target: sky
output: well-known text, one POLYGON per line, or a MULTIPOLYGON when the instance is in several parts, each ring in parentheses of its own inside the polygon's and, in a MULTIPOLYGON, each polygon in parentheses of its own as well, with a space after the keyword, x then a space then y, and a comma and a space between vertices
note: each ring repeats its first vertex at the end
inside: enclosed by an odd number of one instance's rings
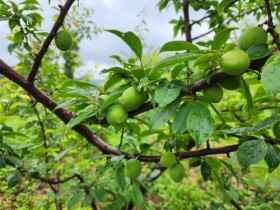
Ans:
MULTIPOLYGON (((181 13, 176 14, 172 6, 160 12, 156 6, 159 0, 80 0, 80 6, 84 6, 88 8, 94 8, 94 13, 91 18, 97 25, 105 29, 116 29, 124 32, 129 31, 135 31, 135 27, 140 24, 141 18, 136 16, 144 9, 146 14, 145 19, 147 23, 148 32, 144 31, 142 34, 144 41, 147 45, 153 48, 159 48, 166 42, 174 40, 184 40, 184 36, 173 37, 173 26, 168 22, 172 19, 178 18, 181 13)), ((131 55, 131 51, 121 39, 110 33, 104 31, 97 35, 93 35, 92 40, 84 40, 81 44, 81 56, 85 65, 85 69, 90 66, 98 64, 96 68, 104 69, 104 67, 112 65, 114 61, 110 56, 114 54, 131 55)), ((4 38, 9 34, 9 29, 6 22, 0 22, 0 38, 1 42, 0 49, 0 58, 7 62, 10 65, 15 65, 17 61, 15 57, 7 52, 7 47, 10 42, 4 38)), ((51 6, 56 6, 60 3, 64 3, 65 1, 52 0, 51 5, 48 5, 47 0, 39 0, 44 10, 42 14, 45 20, 43 24, 43 30, 50 31, 53 23, 52 17, 57 11, 51 8, 51 6)), ((195 28, 193 31, 194 36, 207 30, 207 26, 203 24, 200 28, 195 28)), ((199 19, 202 14, 196 14, 196 19, 199 19)), ((13 0, 16 2, 20 2, 20 0, 13 0)))

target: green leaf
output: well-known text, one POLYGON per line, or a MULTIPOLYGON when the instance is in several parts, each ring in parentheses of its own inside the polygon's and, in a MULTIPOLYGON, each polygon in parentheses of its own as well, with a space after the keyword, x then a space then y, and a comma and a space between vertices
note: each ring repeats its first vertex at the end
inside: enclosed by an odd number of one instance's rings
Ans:
POLYGON ((231 31, 237 29, 235 28, 226 28, 222 30, 216 34, 212 43, 211 48, 213 50, 220 50, 222 46, 226 43, 230 36, 231 31))
POLYGON ((278 116, 273 116, 271 117, 270 117, 262 121, 257 123, 255 126, 250 129, 250 132, 255 132, 259 131, 263 129, 271 126, 277 122, 280 121, 280 117, 278 116))
POLYGON ((180 100, 177 100, 163 108, 157 108, 155 112, 152 115, 150 121, 152 129, 153 128, 157 127, 166 123, 171 116, 175 111, 180 103, 180 100))
POLYGON ((14 42, 17 43, 21 43, 24 39, 24 34, 21 32, 23 31, 19 31, 15 33, 14 36, 14 42))
POLYGON ((83 89, 88 89, 92 88, 98 90, 98 87, 95 85, 91 83, 83 81, 75 80, 68 80, 64 82, 63 82, 60 87, 61 90, 67 90, 80 89, 78 88, 83 89))
POLYGON ((8 188, 12 188, 15 187, 19 182, 20 184, 20 179, 17 172, 13 172, 11 173, 7 176, 7 180, 8 188))
POLYGON ((169 51, 182 51, 180 50, 188 51, 192 51, 199 50, 199 48, 195 45, 189 42, 185 41, 172 41, 165 43, 161 48, 159 53, 169 51))
POLYGON ((270 144, 266 146, 268 147, 266 155, 264 159, 269 167, 269 171, 270 173, 272 172, 279 166, 280 162, 280 157, 278 153, 276 151, 273 145, 270 144))
POLYGON ((182 62, 186 62, 195 58, 199 56, 201 54, 195 53, 181 53, 174 56, 169 57, 161 61, 156 64, 155 65, 151 71, 150 74, 154 71, 156 71, 160 69, 169 67, 173 65, 176 65, 182 62))
POLYGON ((172 126, 172 130, 176 135, 180 135, 184 133, 187 129, 187 120, 190 110, 194 107, 193 103, 189 102, 187 102, 183 104, 179 110, 175 115, 172 126))
POLYGON ((142 45, 141 41, 137 35, 130 31, 125 33, 115 30, 107 30, 107 31, 116 35, 122 39, 131 49, 136 55, 140 60, 142 56, 142 45))
POLYGON ((247 110, 249 111, 253 111, 254 107, 254 105, 251 93, 249 87, 244 79, 242 77, 242 86, 241 86, 243 94, 245 95, 247 103, 247 110))
POLYGON ((268 56, 272 53, 272 50, 268 49, 268 47, 267 43, 258 43, 252 46, 248 49, 247 48, 246 52, 249 56, 250 60, 256 60, 267 57, 268 56))
POLYGON ((76 117, 72 119, 68 122, 66 126, 67 130, 67 132, 73 127, 78 124, 85 120, 86 119, 95 115, 96 115, 97 111, 95 106, 94 105, 90 105, 88 106, 76 117))
POLYGON ((28 172, 27 171, 26 176, 31 178, 38 179, 40 178, 40 176, 39 172, 38 172, 30 171, 32 172, 28 172))
POLYGON ((120 168, 116 168, 115 171, 116 179, 119 186, 122 190, 124 190, 126 186, 126 182, 124 173, 122 168, 118 167, 120 168))
POLYGON ((0 155, 0 169, 7 167, 6 166, 5 160, 3 156, 2 155, 1 153, 0 155))
POLYGON ((234 2, 234 0, 222 0, 218 7, 218 13, 220 16, 223 12, 225 8, 226 9, 230 4, 234 2))
POLYGON ((108 69, 104 69, 98 74, 104 74, 109 73, 113 72, 111 73, 124 74, 131 74, 131 72, 122 68, 118 67, 113 67, 108 69))
POLYGON ((229 169, 229 170, 236 179, 238 182, 239 180, 239 176, 235 170, 234 170, 233 166, 229 163, 223 160, 219 159, 219 160, 225 167, 229 169))
POLYGON ((202 143, 203 143, 208 140, 211 135, 212 135, 214 128, 214 121, 210 114, 209 110, 203 106, 199 104, 197 104, 189 113, 187 120, 187 127, 190 134, 194 139, 196 144, 197 149, 202 143))
POLYGON ((68 209, 74 209, 75 207, 80 201, 84 193, 82 192, 77 192, 79 193, 75 193, 69 200, 68 203, 67 207, 68 205, 68 209))
POLYGON ((154 97, 156 102, 158 103, 159 107, 164 107, 172 102, 177 99, 180 94, 180 87, 172 85, 166 84, 168 85, 164 84, 156 87, 154 97))
POLYGON ((243 134, 246 134, 251 132, 252 127, 240 127, 238 128, 233 128, 228 130, 227 133, 230 134, 241 134, 239 133, 243 134))
POLYGON ((245 142, 238 147, 237 153, 237 157, 238 161, 242 168, 242 172, 245 173, 249 166, 253 164, 257 163, 265 157, 267 152, 267 145, 264 140, 259 139, 261 140, 253 140, 245 142))
POLYGON ((102 111, 104 110, 117 100, 122 94, 122 92, 119 92, 115 93, 111 95, 104 101, 102 105, 101 105, 99 110, 102 111))
POLYGON ((139 184, 135 182, 134 184, 133 182, 132 189, 132 200, 135 205, 139 207, 142 205, 143 199, 143 195, 140 189, 140 188, 139 184))
POLYGON ((63 103, 59 104, 52 110, 53 112, 61 108, 65 108, 70 106, 81 102, 81 100, 79 99, 72 99, 74 100, 67 101, 63 103))
POLYGON ((205 161, 203 161, 201 165, 201 173, 204 181, 206 181, 210 179, 211 177, 211 166, 205 161))
POLYGON ((11 54, 15 49, 20 47, 22 43, 11 43, 13 44, 9 44, 7 48, 9 53, 11 54))
POLYGON ((104 89, 105 91, 107 90, 122 80, 122 79, 119 75, 115 74, 113 75, 106 81, 104 85, 104 89))
POLYGON ((274 60, 263 68, 262 71, 261 83, 265 90, 268 96, 272 98, 276 96, 276 95, 280 90, 280 73, 279 75, 280 70, 279 68, 280 64, 280 60, 276 59, 277 60, 274 60))

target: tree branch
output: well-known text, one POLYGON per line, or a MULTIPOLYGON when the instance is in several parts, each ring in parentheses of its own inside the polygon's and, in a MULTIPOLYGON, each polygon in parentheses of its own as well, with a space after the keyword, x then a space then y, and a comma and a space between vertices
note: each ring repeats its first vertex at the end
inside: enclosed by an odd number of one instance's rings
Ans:
POLYGON ((273 23, 273 19, 270 7, 270 3, 269 0, 263 0, 265 1, 265 5, 268 18, 267 23, 268 27, 267 31, 272 35, 274 43, 275 43, 277 47, 277 51, 280 50, 280 43, 279 34, 275 31, 275 27, 273 23))
POLYGON ((33 83, 35 79, 36 74, 38 73, 39 67, 44 56, 47 51, 49 46, 54 38, 57 32, 62 25, 65 18, 68 12, 75 0, 67 0, 63 7, 61 7, 60 13, 49 34, 45 40, 41 48, 37 54, 34 60, 34 62, 31 70, 28 76, 28 82, 33 83))
POLYGON ((190 24, 189 9, 189 0, 185 0, 183 1, 183 5, 184 21, 184 29, 186 37, 186 41, 191 42, 192 42, 191 31, 192 28, 190 24))
POLYGON ((55 184, 64 183, 70 180, 75 178, 79 179, 79 180, 82 184, 84 181, 83 177, 81 177, 81 176, 77 174, 73 174, 73 175, 69 177, 62 180, 58 180, 47 178, 40 177, 40 181, 50 184, 55 184))

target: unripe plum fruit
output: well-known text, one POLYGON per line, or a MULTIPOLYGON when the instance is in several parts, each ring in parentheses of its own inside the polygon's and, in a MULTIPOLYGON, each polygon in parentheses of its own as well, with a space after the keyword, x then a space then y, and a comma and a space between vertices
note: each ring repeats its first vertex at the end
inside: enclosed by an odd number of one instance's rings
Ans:
POLYGON ((239 75, 235 75, 227 79, 223 80, 220 83, 219 81, 219 85, 225 89, 230 90, 234 90, 238 89, 241 85, 241 76, 239 75))
POLYGON ((168 168, 175 164, 176 162, 176 157, 173 153, 169 152, 166 152, 162 154, 160 160, 160 165, 164 166, 164 167, 168 168))
POLYGON ((140 161, 136 159, 131 159, 127 161, 125 165, 124 171, 126 176, 131 179, 135 179, 139 177, 142 171, 142 166, 140 161))
POLYGON ((116 104, 109 107, 109 108, 107 112, 106 117, 107 121, 110 125, 117 126, 123 125, 126 121, 128 117, 128 114, 124 107, 120 104, 116 104))
POLYGON ((258 43, 267 43, 267 39, 268 39, 267 33, 263 28, 257 27, 252 27, 243 32, 238 41, 238 44, 239 48, 245 51, 252 46, 258 43))
POLYGON ((123 105, 126 109, 130 111, 135 110, 141 107, 147 98, 146 94, 143 91, 139 92, 136 87, 132 86, 128 88, 123 92, 123 93, 121 97, 121 101, 123 105))
POLYGON ((71 33, 65 30, 61 30, 63 31, 60 31, 56 34, 55 39, 55 43, 57 48, 62 51, 68 51, 72 46, 72 37, 71 33))
POLYGON ((174 182, 179 182, 184 178, 185 174, 185 170, 184 166, 180 163, 176 163, 176 164, 172 166, 169 170, 169 174, 171 178, 174 182))
POLYGON ((247 53, 241 50, 231 50, 224 54, 221 58, 220 65, 223 71, 228 74, 233 75, 239 75, 243 73, 249 67, 250 63, 250 59, 247 53))
POLYGON ((203 90, 203 96, 210 102, 214 103, 218 103, 222 100, 223 96, 223 92, 222 88, 218 85, 213 85, 208 87, 204 89, 203 90))

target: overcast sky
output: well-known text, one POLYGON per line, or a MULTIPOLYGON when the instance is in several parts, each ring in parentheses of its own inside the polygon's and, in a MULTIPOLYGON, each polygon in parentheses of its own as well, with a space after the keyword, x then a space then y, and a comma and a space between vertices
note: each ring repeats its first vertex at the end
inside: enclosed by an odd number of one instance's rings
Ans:
MULTIPOLYGON (((173 37, 173 26, 169 24, 170 20, 178 17, 181 14, 176 14, 172 6, 160 13, 156 6, 159 0, 80 0, 80 5, 93 8, 95 11, 92 17, 95 23, 105 29, 116 29, 124 32, 129 31, 135 31, 135 27, 140 23, 141 19, 137 16, 141 11, 145 10, 147 15, 145 18, 147 22, 147 27, 149 31, 142 34, 147 45, 153 47, 160 47, 166 42, 174 40, 183 40, 185 37, 173 37)), ((84 40, 81 44, 81 55, 85 65, 92 65, 96 63, 107 65, 111 65, 114 60, 110 56, 110 55, 123 53, 129 55, 132 53, 129 49, 119 38, 112 34, 107 32, 103 32, 100 34, 94 35, 92 40, 84 40)), ((7 45, 10 43, 5 38, 9 33, 9 29, 6 22, 0 22, 0 27, 1 31, 0 36, 1 43, 0 48, 0 58, 4 60, 11 65, 16 65, 16 59, 7 52, 7 45)), ((52 16, 57 12, 48 5, 47 0, 41 0, 40 2, 44 11, 42 14, 45 20, 42 30, 49 31, 52 26, 53 22, 52 16)), ((200 33, 208 29, 204 26, 193 30, 195 36, 196 31, 200 33)), ((59 4, 60 1, 56 0, 51 0, 51 6, 55 6, 59 4)), ((195 19, 199 19, 198 15, 195 19)))

